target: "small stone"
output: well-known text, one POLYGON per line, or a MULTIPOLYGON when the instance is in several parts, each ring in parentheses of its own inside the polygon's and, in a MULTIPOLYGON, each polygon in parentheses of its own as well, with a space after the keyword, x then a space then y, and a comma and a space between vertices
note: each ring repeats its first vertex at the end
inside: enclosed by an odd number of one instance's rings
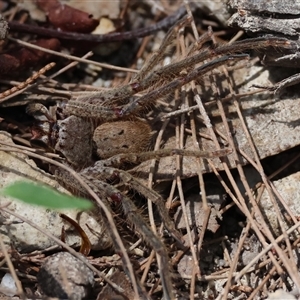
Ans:
POLYGON ((14 280, 11 274, 10 273, 6 273, 3 277, 0 284, 1 292, 7 296, 13 296, 18 294, 18 291, 14 280))
POLYGON ((92 271, 80 260, 67 252, 61 252, 50 256, 45 261, 41 267, 37 277, 38 281, 39 287, 44 294, 50 297, 56 297, 60 299, 65 299, 76 300, 87 299, 90 291, 94 284, 94 276, 92 271))
POLYGON ((266 299, 269 300, 279 300, 283 299, 288 300, 296 300, 296 298, 291 294, 286 292, 281 289, 278 290, 273 293, 269 294, 268 298, 266 299))
MULTIPOLYGON (((299 216, 300 212, 300 201, 299 197, 300 181, 300 172, 297 172, 288 176, 275 181, 273 183, 277 191, 285 201, 285 205, 290 209, 291 213, 295 216, 299 216)), ((265 190, 261 198, 260 204, 260 208, 263 214, 265 220, 269 225, 271 229, 275 236, 279 236, 282 232, 280 224, 278 221, 278 214, 270 197, 267 191, 265 190)), ((294 223, 287 217, 283 219, 283 224, 286 230, 290 228, 294 223)), ((286 216, 286 211, 282 204, 278 200, 278 205, 279 209, 283 216, 286 216)), ((260 223, 261 219, 259 215, 255 216, 260 223)))

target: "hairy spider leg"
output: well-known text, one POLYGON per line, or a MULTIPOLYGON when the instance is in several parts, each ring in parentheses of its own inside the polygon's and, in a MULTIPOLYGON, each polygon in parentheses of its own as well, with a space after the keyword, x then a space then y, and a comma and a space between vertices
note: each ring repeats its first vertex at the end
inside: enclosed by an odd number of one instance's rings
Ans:
POLYGON ((167 48, 176 38, 178 31, 182 28, 191 23, 192 18, 188 16, 186 16, 175 23, 173 27, 171 27, 164 38, 158 50, 154 52, 151 56, 145 63, 139 72, 132 78, 131 82, 139 82, 143 80, 146 76, 148 74, 161 62, 164 56, 165 52, 167 48))
POLYGON ((142 235, 144 240, 148 242, 158 255, 159 259, 158 263, 159 267, 160 276, 164 293, 164 299, 171 300, 175 299, 172 288, 172 283, 171 276, 169 268, 169 258, 167 252, 163 243, 155 234, 150 228, 147 223, 144 219, 140 214, 137 207, 134 204, 129 198, 121 193, 118 189, 111 185, 90 176, 85 176, 81 174, 85 178, 87 179, 87 183, 90 182, 97 187, 98 193, 101 191, 101 195, 105 194, 105 196, 110 198, 114 201, 117 201, 121 203, 124 213, 127 217, 129 221, 133 224, 138 232, 142 235))
POLYGON ((151 159, 159 159, 165 157, 176 155, 197 157, 206 158, 213 158, 225 156, 231 153, 232 149, 226 148, 214 151, 189 150, 181 149, 165 149, 161 149, 157 150, 138 153, 126 153, 118 154, 104 160, 96 162, 96 164, 100 164, 104 167, 112 167, 117 168, 121 166, 125 163, 138 164, 151 159))
POLYGON ((208 48, 196 54, 166 66, 154 71, 147 77, 141 81, 132 82, 119 88, 115 88, 111 90, 97 93, 91 97, 82 97, 75 100, 71 100, 67 103, 66 108, 67 113, 83 117, 88 117, 98 119, 104 121, 111 121, 116 120, 121 117, 120 112, 121 108, 113 108, 110 106, 107 107, 99 104, 104 103, 113 103, 126 101, 137 92, 143 91, 151 87, 163 84, 179 76, 182 70, 193 67, 199 63, 217 56, 257 49, 270 47, 279 48, 289 48, 294 46, 289 41, 283 38, 262 38, 247 39, 230 44, 222 45, 215 48, 208 48))
POLYGON ((98 119, 104 122, 118 120, 122 117, 129 114, 134 111, 136 111, 141 107, 140 103, 144 103, 151 102, 164 96, 170 94, 170 93, 184 85, 198 77, 200 77, 217 67, 231 60, 241 60, 249 56, 241 54, 240 55, 224 56, 220 58, 213 60, 192 71, 186 76, 182 76, 179 78, 172 81, 166 85, 153 91, 148 93, 148 94, 137 99, 124 106, 113 108, 101 106, 97 104, 93 104, 76 100, 70 100, 67 105, 67 113, 82 117, 93 118, 98 119))
POLYGON ((146 101, 150 102, 154 100, 170 94, 170 93, 197 78, 202 76, 207 73, 229 61, 235 60, 239 60, 244 59, 249 57, 245 54, 236 54, 238 55, 226 56, 222 57, 209 62, 193 70, 187 75, 174 80, 166 85, 158 89, 154 90, 146 95, 139 98, 122 107, 118 114, 121 117, 126 116, 137 110, 139 110, 146 101))

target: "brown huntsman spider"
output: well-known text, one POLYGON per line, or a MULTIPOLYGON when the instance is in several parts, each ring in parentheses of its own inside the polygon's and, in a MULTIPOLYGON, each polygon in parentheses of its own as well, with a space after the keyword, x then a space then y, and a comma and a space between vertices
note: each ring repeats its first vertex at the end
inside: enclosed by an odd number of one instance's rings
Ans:
MULTIPOLYGON (((47 139, 52 141, 53 147, 64 156, 69 165, 73 166, 84 180, 99 196, 110 210, 110 201, 120 203, 128 220, 142 237, 156 252, 164 298, 170 300, 175 298, 172 283, 172 277, 169 268, 169 257, 165 246, 161 239, 152 231, 127 192, 129 188, 151 200, 156 206, 166 230, 178 243, 182 242, 180 233, 176 229, 165 206, 164 198, 157 192, 142 183, 129 172, 130 168, 144 161, 174 155, 185 155, 199 157, 218 157, 227 155, 231 151, 225 148, 211 153, 199 150, 193 151, 182 149, 168 149, 152 150, 153 127, 148 117, 149 112, 157 111, 159 104, 162 99, 166 101, 176 98, 176 92, 194 80, 197 85, 197 80, 222 65, 244 59, 248 56, 244 54, 235 54, 254 49, 262 49, 268 47, 289 47, 289 43, 286 39, 274 38, 259 38, 239 41, 231 44, 207 46, 211 39, 213 33, 209 32, 202 36, 192 45, 186 49, 186 53, 172 63, 158 68, 162 61, 166 52, 178 35, 179 30, 183 29, 190 21, 188 17, 179 21, 167 34, 162 44, 128 84, 101 92, 97 92, 88 97, 82 97, 68 101, 63 111, 67 118, 55 122, 46 108, 37 104, 28 106, 28 112, 36 116, 42 111, 43 115, 47 117, 48 122, 55 125, 47 139)), ((56 173, 58 179, 68 187, 82 194, 86 193, 72 177, 59 169, 56 173)), ((159 113, 164 113, 164 106, 159 108, 159 113)))

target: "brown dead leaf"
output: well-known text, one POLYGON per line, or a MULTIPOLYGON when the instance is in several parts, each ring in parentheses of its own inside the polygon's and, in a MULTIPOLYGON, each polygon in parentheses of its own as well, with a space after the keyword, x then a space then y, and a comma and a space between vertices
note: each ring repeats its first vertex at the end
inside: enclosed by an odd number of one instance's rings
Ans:
MULTIPOLYGON (((51 55, 42 51, 26 48, 20 48, 22 49, 13 50, 8 53, 0 55, 0 74, 7 74, 33 66, 40 63, 45 64, 50 60, 51 55)), ((51 50, 58 51, 60 47, 60 43, 57 39, 51 38, 53 39, 40 39, 31 43, 33 44, 51 50)))
POLYGON ((45 0, 39 0, 35 3, 37 3, 38 7, 44 11, 47 14, 49 22, 55 27, 63 31, 75 32, 84 33, 90 33, 98 26, 99 22, 98 20, 92 18, 90 14, 63 4, 56 0, 49 1, 45 0))

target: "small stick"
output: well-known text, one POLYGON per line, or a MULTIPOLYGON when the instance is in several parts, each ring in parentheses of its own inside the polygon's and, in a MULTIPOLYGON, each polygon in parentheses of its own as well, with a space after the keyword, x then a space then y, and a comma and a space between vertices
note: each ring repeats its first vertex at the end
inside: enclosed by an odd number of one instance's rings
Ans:
POLYGON ((278 96, 281 94, 284 89, 290 86, 292 86, 300 83, 300 73, 298 73, 296 74, 286 78, 279 82, 278 82, 272 86, 266 86, 256 85, 252 85, 252 87, 265 89, 266 90, 270 91, 274 91, 274 94, 278 96))
POLYGON ((25 299, 25 295, 23 290, 21 282, 18 277, 16 273, 16 271, 10 258, 7 250, 2 238, 0 237, 0 247, 5 258, 6 262, 7 265, 12 276, 14 281, 17 288, 18 294, 19 295, 21 299, 25 299))
POLYGON ((160 21, 155 24, 145 28, 140 28, 135 30, 123 32, 117 32, 105 34, 88 34, 68 32, 64 32, 53 29, 44 28, 39 26, 35 26, 24 24, 18 22, 12 21, 8 22, 10 30, 15 31, 30 33, 37 35, 39 35, 58 38, 58 39, 78 41, 87 42, 93 42, 102 43, 119 41, 130 40, 150 35, 156 32, 170 27, 186 13, 185 7, 180 7, 175 13, 167 17, 160 21))

